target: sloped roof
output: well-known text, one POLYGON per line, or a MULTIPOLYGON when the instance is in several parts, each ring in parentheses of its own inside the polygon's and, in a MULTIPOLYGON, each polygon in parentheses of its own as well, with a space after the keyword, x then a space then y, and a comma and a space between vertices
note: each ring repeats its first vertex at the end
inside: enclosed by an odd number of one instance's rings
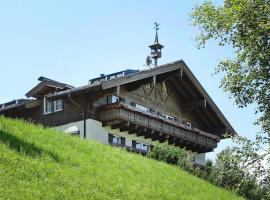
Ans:
POLYGON ((14 109, 23 108, 30 108, 40 105, 41 102, 39 100, 27 99, 18 99, 16 100, 12 100, 14 101, 7 102, 3 104, 0 104, 0 113, 5 111, 14 109))
POLYGON ((74 87, 65 83, 62 83, 42 76, 37 79, 41 82, 38 84, 28 92, 26 94, 27 97, 33 97, 37 98, 41 96, 41 93, 43 93, 48 90, 53 89, 63 90, 68 89, 74 88, 74 87))
MULTIPOLYGON (((139 81, 145 79, 149 79, 149 78, 167 73, 172 73, 178 75, 177 81, 179 81, 179 85, 183 84, 187 84, 184 80, 180 80, 182 76, 188 81, 188 85, 193 88, 193 89, 200 97, 204 99, 206 105, 209 112, 214 113, 230 134, 235 134, 236 132, 220 110, 209 95, 205 90, 197 79, 182 59, 178 61, 173 62, 163 65, 159 66, 155 68, 141 71, 139 72, 115 79, 107 80, 97 83, 93 85, 86 85, 81 87, 75 88, 70 89, 52 94, 47 95, 47 97, 56 97, 76 93, 82 93, 80 92, 88 93, 96 91, 109 89, 115 87, 119 85, 123 85, 139 81)), ((188 99, 186 100, 190 101, 193 99, 188 99)))

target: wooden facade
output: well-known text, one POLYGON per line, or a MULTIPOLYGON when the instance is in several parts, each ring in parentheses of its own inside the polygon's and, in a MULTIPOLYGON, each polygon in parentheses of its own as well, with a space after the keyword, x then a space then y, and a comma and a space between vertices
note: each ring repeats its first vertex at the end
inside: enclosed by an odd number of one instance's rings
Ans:
POLYGON ((236 134, 232 127, 183 61, 179 61, 152 69, 133 73, 119 77, 105 76, 95 79, 95 83, 90 81, 88 85, 76 88, 56 81, 44 78, 40 83, 27 93, 27 96, 36 97, 36 100, 28 101, 10 108, 0 105, 0 113, 10 117, 19 117, 31 120, 36 123, 40 123, 46 126, 56 126, 87 119, 93 119, 102 122, 102 126, 109 126, 113 129, 117 129, 156 141, 163 142, 168 141, 168 143, 176 146, 185 147, 190 150, 201 153, 213 151, 217 144, 225 133, 236 134), (59 99, 63 100, 62 107, 60 111, 44 114, 44 104, 48 101, 54 102, 59 99))

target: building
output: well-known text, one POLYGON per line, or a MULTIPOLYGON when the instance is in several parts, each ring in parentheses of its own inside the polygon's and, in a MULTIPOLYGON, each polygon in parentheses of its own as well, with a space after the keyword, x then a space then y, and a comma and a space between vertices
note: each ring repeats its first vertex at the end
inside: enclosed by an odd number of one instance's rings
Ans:
POLYGON ((85 138, 90 138, 106 144, 111 144, 125 146, 130 149, 146 153, 149 149, 156 141, 163 142, 167 141, 171 144, 176 146, 185 147, 189 150, 200 153, 196 158, 198 163, 203 164, 204 160, 204 153, 213 151, 226 132, 234 134, 234 130, 213 101, 184 62, 181 60, 147 70, 127 70, 112 74, 107 75, 103 75, 98 78, 90 80, 87 85, 80 87, 75 87, 46 78, 41 77, 37 80, 41 81, 32 89, 25 94, 29 97, 33 99, 22 99, 6 103, 0 105, 0 114, 10 117, 14 117, 28 119, 36 123, 40 123, 46 126, 52 126, 59 130, 85 138))
POLYGON ((172 145, 179 146, 198 153, 195 158, 195 163, 204 164, 206 152, 211 152, 224 137, 224 133, 235 134, 234 130, 213 101, 187 66, 182 60, 162 65, 157 67, 157 59, 161 57, 161 50, 163 46, 158 43, 157 31, 154 44, 150 46, 151 50, 151 58, 155 60, 155 68, 141 71, 130 69, 107 75, 103 74, 97 78, 89 80, 88 85, 76 87, 43 77, 38 78, 39 83, 25 95, 29 98, 17 100, 0 105, 0 114, 10 117, 28 119, 36 123, 54 127, 59 130, 74 135, 78 135, 82 138, 90 138, 108 144, 123 146, 130 150, 146 154, 156 142, 167 142, 172 145))

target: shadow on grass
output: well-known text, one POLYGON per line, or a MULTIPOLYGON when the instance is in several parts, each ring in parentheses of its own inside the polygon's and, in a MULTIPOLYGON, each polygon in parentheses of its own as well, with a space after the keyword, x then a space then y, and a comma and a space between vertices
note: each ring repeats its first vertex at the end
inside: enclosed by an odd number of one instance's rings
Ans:
POLYGON ((43 155, 47 155, 53 159, 51 160, 53 160, 57 162, 61 162, 61 160, 59 157, 59 156, 52 152, 41 148, 35 145, 22 140, 7 132, 0 130, 0 142, 6 143, 9 147, 10 148, 18 152, 19 153, 21 153, 31 157, 39 157, 43 155))

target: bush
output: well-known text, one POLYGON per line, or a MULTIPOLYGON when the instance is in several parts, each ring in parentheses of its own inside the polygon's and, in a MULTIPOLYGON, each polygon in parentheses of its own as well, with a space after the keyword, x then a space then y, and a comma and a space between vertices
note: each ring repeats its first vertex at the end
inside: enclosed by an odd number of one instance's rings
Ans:
POLYGON ((161 143, 163 144, 158 143, 160 144, 155 145, 151 151, 148 155, 148 157, 161 161, 163 161, 169 164, 177 165, 182 168, 186 170, 191 170, 189 169, 193 168, 193 162, 194 154, 183 149, 178 147, 175 147, 166 143, 161 143))
POLYGON ((215 162, 208 160, 206 161, 205 166, 196 166, 194 163, 194 154, 186 150, 164 143, 155 145, 151 151, 148 155, 148 157, 171 164, 176 165, 194 175, 204 179, 210 182, 215 185, 231 190, 247 199, 253 199, 251 200, 262 199, 269 199, 269 183, 268 178, 264 187, 260 186, 256 178, 253 174, 248 171, 245 171, 241 166, 241 162, 240 158, 235 155, 232 149, 228 148, 219 153, 215 162))

